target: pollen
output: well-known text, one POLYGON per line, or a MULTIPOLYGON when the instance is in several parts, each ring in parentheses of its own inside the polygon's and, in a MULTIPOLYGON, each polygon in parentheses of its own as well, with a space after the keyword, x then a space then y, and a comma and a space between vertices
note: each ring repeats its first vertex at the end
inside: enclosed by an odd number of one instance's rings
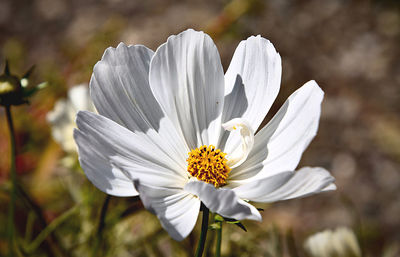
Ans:
POLYGON ((225 182, 228 176, 231 169, 227 165, 226 153, 223 153, 220 149, 216 149, 215 146, 211 145, 208 146, 204 145, 191 151, 187 160, 188 164, 187 170, 191 176, 195 177, 199 180, 212 184, 216 187, 222 186, 226 184, 225 182))

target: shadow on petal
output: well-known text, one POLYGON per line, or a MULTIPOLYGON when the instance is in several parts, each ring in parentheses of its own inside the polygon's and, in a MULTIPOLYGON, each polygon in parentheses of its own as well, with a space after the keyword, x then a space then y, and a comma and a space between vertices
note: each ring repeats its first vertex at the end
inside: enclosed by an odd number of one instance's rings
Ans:
MULTIPOLYGON (((224 123, 235 118, 240 118, 244 114, 248 107, 248 101, 246 96, 245 87, 243 83, 242 77, 238 74, 237 74, 235 82, 233 89, 229 94, 225 96, 224 101, 224 106, 223 110, 222 123, 224 123)), ((217 148, 224 149, 228 139, 230 132, 228 131, 222 131, 217 148)), ((240 139, 238 142, 240 143, 240 139)))

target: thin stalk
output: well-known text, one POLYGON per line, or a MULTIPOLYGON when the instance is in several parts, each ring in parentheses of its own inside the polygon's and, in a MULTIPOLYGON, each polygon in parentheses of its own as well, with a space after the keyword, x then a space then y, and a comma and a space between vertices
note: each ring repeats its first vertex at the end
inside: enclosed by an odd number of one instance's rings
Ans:
POLYGON ((202 221, 201 232, 199 241, 195 256, 196 257, 201 257, 203 253, 206 239, 208 229, 209 213, 209 209, 203 205, 203 212, 202 221))
POLYGON ((7 121, 10 137, 11 160, 10 167, 10 173, 12 184, 10 200, 9 206, 8 221, 8 225, 7 232, 8 230, 9 250, 9 255, 14 256, 13 244, 15 233, 15 222, 14 217, 15 213, 16 193, 16 149, 15 134, 13 122, 11 114, 11 106, 5 106, 6 112, 7 121))
POLYGON ((45 229, 40 232, 40 233, 31 244, 27 247, 26 251, 28 254, 31 253, 36 250, 45 239, 60 225, 78 211, 80 206, 76 205, 70 209, 62 214, 51 222, 45 229))
MULTIPOLYGON (((216 236, 216 231, 214 230, 210 230, 214 233, 209 234, 205 246, 205 256, 213 256, 214 252, 214 244, 216 236)), ((210 224, 212 224, 216 223, 216 219, 215 218, 217 214, 216 213, 212 213, 211 218, 210 224)))
MULTIPOLYGON (((25 201, 25 202, 30 209, 32 209, 35 214, 39 224, 41 230, 45 229, 48 225, 41 208, 29 194, 27 190, 25 190, 23 186, 17 181, 16 185, 17 189, 18 197, 25 201)), ((46 238, 46 242, 45 249, 49 256, 69 256, 67 252, 62 247, 53 230, 53 232, 46 238)))
POLYGON ((289 229, 287 232, 286 237, 286 241, 289 254, 290 257, 299 257, 299 255, 297 249, 295 240, 292 229, 289 229))
POLYGON ((95 244, 93 248, 92 255, 93 257, 97 256, 97 253, 100 246, 102 242, 103 238, 103 230, 105 226, 105 219, 111 197, 110 195, 107 195, 103 203, 100 214, 99 223, 97 229, 97 233, 95 241, 95 244))
MULTIPOLYGON (((18 184, 16 169, 16 148, 15 131, 11 111, 11 106, 5 106, 7 122, 10 136, 11 154, 10 174, 11 178, 12 184, 10 195, 10 200, 9 213, 7 227, 10 250, 9 255, 14 257, 15 252, 13 247, 15 234, 15 219, 14 221, 17 192, 22 196, 22 197, 28 204, 32 208, 36 215, 39 220, 41 226, 44 228, 48 225, 44 218, 40 206, 35 203, 22 186, 18 184)), ((53 244, 53 241, 57 242, 56 238, 51 234, 49 240, 51 247, 55 248, 61 255, 60 250, 58 245, 53 244)), ((48 252, 54 255, 53 248, 48 252)), ((62 256, 66 256, 63 253, 62 256)))
POLYGON ((111 198, 110 194, 109 196, 108 194, 105 199, 101 210, 99 222, 97 234, 100 237, 102 237, 102 232, 105 226, 105 220, 107 209, 108 211, 109 202, 111 198))
POLYGON ((31 210, 28 214, 26 225, 24 240, 26 242, 30 242, 32 237, 34 225, 35 217, 35 213, 32 211, 31 210))
POLYGON ((216 235, 217 233, 216 246, 215 257, 220 257, 221 255, 221 249, 222 233, 222 228, 223 222, 219 221, 216 223, 219 223, 220 226, 218 230, 217 228, 216 235))

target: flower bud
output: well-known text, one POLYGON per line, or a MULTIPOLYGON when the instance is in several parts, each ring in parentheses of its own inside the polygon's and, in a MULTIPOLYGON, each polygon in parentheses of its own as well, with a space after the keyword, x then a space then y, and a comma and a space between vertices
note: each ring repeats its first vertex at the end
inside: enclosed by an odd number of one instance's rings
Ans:
POLYGON ((22 90, 19 78, 13 75, 4 73, 6 74, 0 75, 0 105, 8 106, 11 105, 16 105, 24 103, 22 99, 22 90))
POLYGON ((44 87, 47 83, 42 83, 34 87, 28 87, 29 82, 28 77, 32 72, 34 67, 31 67, 21 79, 19 77, 10 73, 8 62, 6 61, 4 72, 0 77, 0 105, 4 106, 19 105, 26 103, 28 103, 28 98, 40 89, 44 87))

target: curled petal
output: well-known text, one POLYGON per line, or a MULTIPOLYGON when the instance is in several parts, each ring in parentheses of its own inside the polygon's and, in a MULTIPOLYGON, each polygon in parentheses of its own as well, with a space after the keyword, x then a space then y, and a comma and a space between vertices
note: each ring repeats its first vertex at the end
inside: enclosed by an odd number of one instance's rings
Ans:
POLYGON ((254 132, 245 119, 235 118, 223 124, 222 125, 225 130, 232 131, 239 130, 241 139, 241 147, 238 147, 234 149, 233 148, 231 153, 228 152, 227 160, 228 159, 227 165, 232 168, 236 167, 243 163, 247 158, 254 144, 254 132))
POLYGON ((269 123, 256 134, 254 146, 245 162, 241 165, 232 171, 229 179, 233 180, 258 179, 274 175, 280 172, 295 170, 300 160, 302 154, 316 134, 318 127, 319 119, 321 111, 321 104, 324 93, 315 81, 309 81, 291 95, 269 123))

